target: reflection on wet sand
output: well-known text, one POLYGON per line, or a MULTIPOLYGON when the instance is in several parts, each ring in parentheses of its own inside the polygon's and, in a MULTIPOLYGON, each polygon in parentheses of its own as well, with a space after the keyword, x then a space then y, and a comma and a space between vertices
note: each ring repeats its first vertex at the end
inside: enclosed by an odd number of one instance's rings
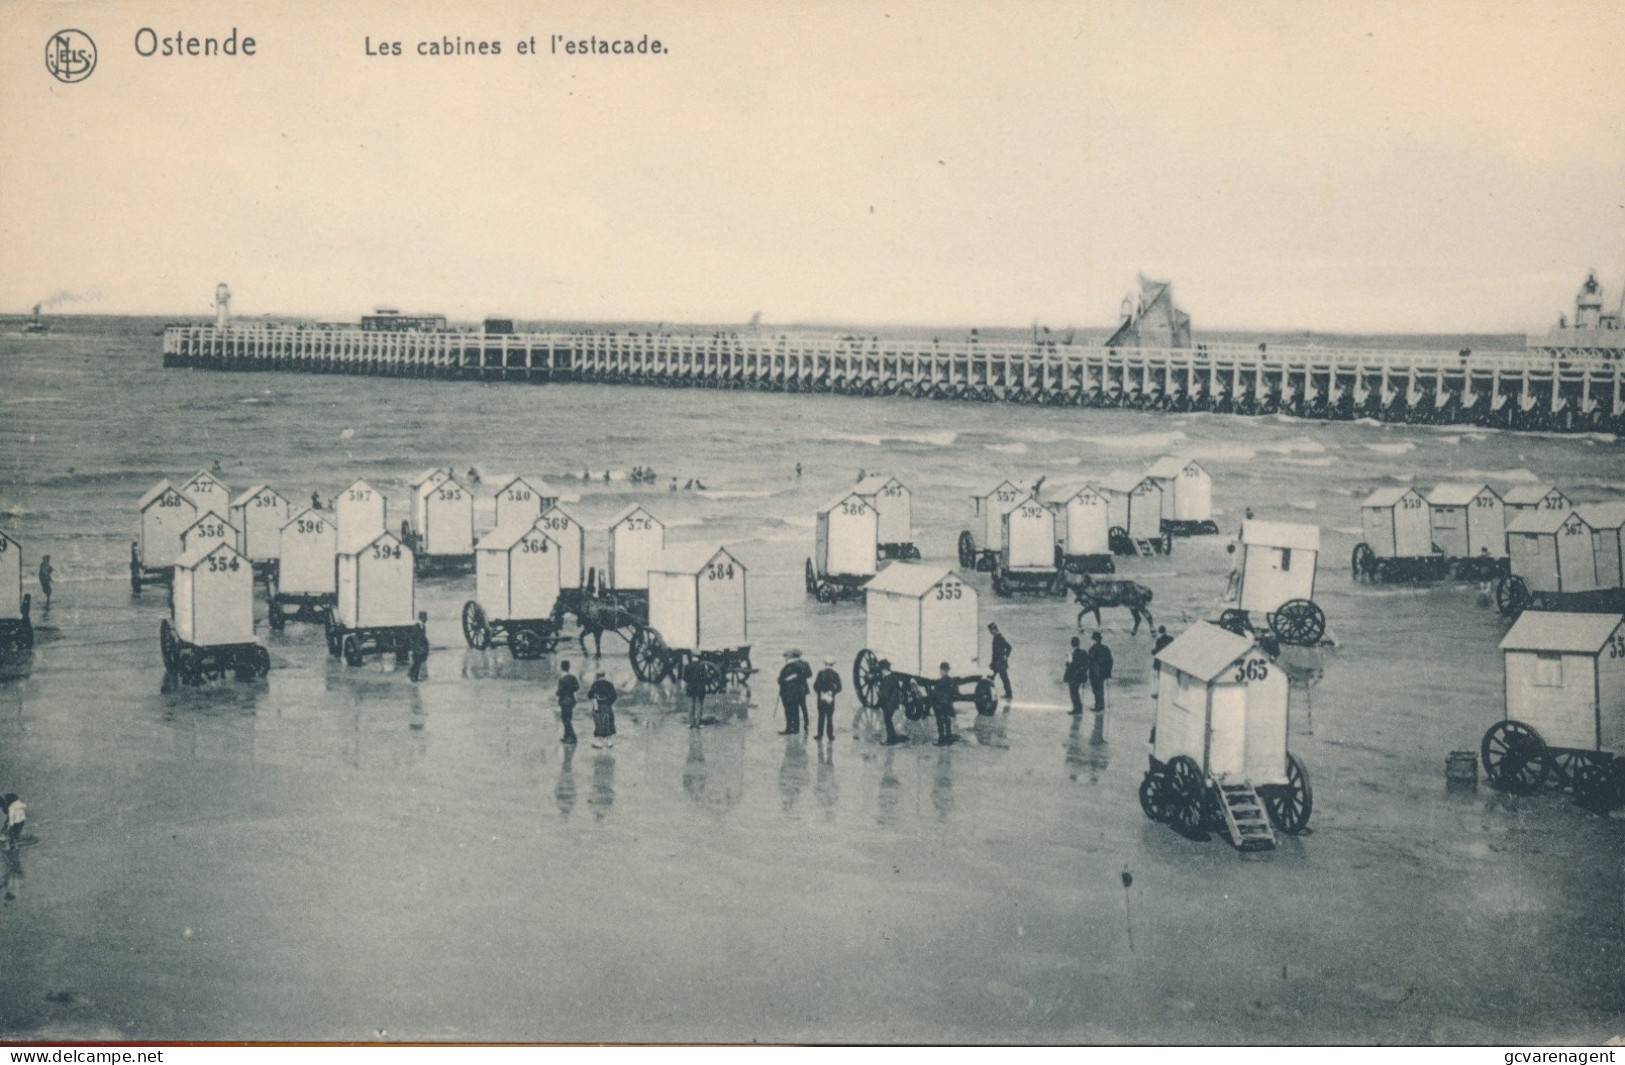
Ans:
POLYGON ((798 802, 801 792, 811 782, 805 740, 797 735, 787 739, 779 774, 779 782, 785 813, 791 813, 798 802))
POLYGON ((932 802, 939 821, 946 822, 951 814, 954 804, 952 773, 952 757, 951 748, 945 747, 938 750, 932 777, 932 802))
POLYGON ((819 747, 816 772, 815 795, 819 805, 826 813, 826 817, 832 817, 837 803, 839 790, 836 779, 833 759, 835 742, 831 741, 819 747))
POLYGON ((596 820, 602 820, 607 814, 614 801, 615 755, 608 753, 601 753, 594 756, 591 792, 588 802, 592 808, 596 820))
POLYGON ((973 733, 979 745, 1007 749, 1009 745, 1007 737, 1007 720, 990 715, 978 715, 973 724, 973 733))
POLYGON ((1090 714, 1072 717, 1065 749, 1065 760, 1070 780, 1078 781, 1080 773, 1086 775, 1088 784, 1097 784, 1100 776, 1109 766, 1110 750, 1104 739, 1104 714, 1090 714), (1093 719, 1092 727, 1086 739, 1082 727, 1085 716, 1093 719))
POLYGON ((900 781, 894 770, 895 746, 888 746, 883 753, 877 805, 877 820, 880 824, 887 825, 895 824, 897 820, 897 811, 900 799, 900 781))
POLYGON ((577 787, 573 770, 573 758, 577 747, 573 744, 564 744, 558 779, 555 788, 555 798, 558 809, 562 818, 568 818, 576 805, 577 799, 577 787))
POLYGON ((24 876, 20 858, 20 848, 14 844, 4 848, 4 866, 3 875, 0 875, 0 891, 6 904, 10 904, 19 898, 23 886, 24 876))

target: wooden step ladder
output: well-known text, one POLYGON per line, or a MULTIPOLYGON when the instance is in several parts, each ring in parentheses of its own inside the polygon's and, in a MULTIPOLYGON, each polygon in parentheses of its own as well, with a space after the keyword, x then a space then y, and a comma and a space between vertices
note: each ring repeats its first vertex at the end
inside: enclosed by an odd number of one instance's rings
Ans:
POLYGON ((1231 840, 1236 848, 1243 851, 1270 850, 1276 848, 1276 838, 1263 804, 1254 786, 1248 781, 1232 782, 1221 779, 1218 783, 1224 820, 1231 840))

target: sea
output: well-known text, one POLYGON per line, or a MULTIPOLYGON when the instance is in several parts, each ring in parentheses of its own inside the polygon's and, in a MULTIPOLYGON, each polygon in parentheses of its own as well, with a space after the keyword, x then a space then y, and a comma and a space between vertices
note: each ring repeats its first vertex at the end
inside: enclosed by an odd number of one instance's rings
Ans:
MULTIPOLYGON (((1444 762, 1501 718, 1501 619, 1476 583, 1375 587, 1350 579, 1362 499, 1381 486, 1554 484, 1578 502, 1625 500, 1625 453, 1615 437, 1388 424, 579 384, 535 385, 163 369, 159 318, 62 317, 47 336, 0 335, 0 530, 21 544, 38 645, 0 661, 0 788, 28 801, 28 834, 7 860, 0 942, 0 1038, 833 1042, 1604 1042, 1625 1012, 1625 821, 1585 813, 1557 794, 1523 799, 1445 785, 1444 762), (852 692, 843 693, 834 741, 785 736, 772 678, 790 648, 849 673, 866 639, 863 603, 817 604, 802 587, 820 505, 867 473, 892 473, 912 489, 914 538, 926 562, 952 566, 973 497, 1005 480, 1048 488, 1144 467, 1166 453, 1196 458, 1211 474, 1217 536, 1177 541, 1171 556, 1119 559, 1118 574, 1153 588, 1155 622, 1173 634, 1219 613, 1241 515, 1317 526, 1322 539, 1313 597, 1328 617, 1329 644, 1294 654, 1290 745, 1314 783, 1311 831, 1260 855, 1185 839, 1143 817, 1137 799, 1153 716, 1149 631, 1108 610, 1100 628, 1118 663, 1104 720, 1070 718, 1061 674, 1070 638, 1094 628, 1060 597, 995 597, 984 574, 967 575, 981 611, 1012 639, 1015 698, 987 719, 961 707, 958 744, 939 748, 927 723, 890 748, 852 721, 852 692), (409 479, 433 465, 477 475, 476 527, 493 524, 492 490, 514 473, 547 483, 588 528, 588 563, 603 566, 610 516, 638 503, 665 525, 667 543, 725 545, 746 567, 754 685, 708 703, 709 725, 692 731, 677 691, 636 681, 620 637, 586 660, 573 640, 537 663, 467 647, 458 622, 473 576, 426 578, 417 588, 433 651, 422 684, 387 656, 353 668, 329 656, 318 628, 258 629, 273 666, 263 682, 166 685, 157 642, 165 590, 130 591, 127 564, 143 492, 207 469, 234 490, 267 483, 297 503, 365 478, 388 495, 391 528, 407 516, 409 479), (563 746, 552 693, 562 658, 622 689, 614 747, 563 746), (43 610, 34 571, 45 553, 56 571, 53 603, 43 610)), ((1338 346, 1515 348, 1512 337, 1309 337, 1338 346)))

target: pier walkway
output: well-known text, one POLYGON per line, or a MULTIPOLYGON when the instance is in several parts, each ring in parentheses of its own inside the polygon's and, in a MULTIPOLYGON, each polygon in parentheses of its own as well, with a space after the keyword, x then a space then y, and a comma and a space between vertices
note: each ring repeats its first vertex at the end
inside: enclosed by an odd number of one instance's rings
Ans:
POLYGON ((1555 359, 1547 355, 1201 345, 1176 350, 847 337, 813 333, 765 334, 392 332, 290 325, 170 326, 163 337, 164 366, 232 371, 276 371, 535 383, 590 382, 991 402, 1357 419, 1571 431, 1625 432, 1625 361, 1594 357, 1555 359))

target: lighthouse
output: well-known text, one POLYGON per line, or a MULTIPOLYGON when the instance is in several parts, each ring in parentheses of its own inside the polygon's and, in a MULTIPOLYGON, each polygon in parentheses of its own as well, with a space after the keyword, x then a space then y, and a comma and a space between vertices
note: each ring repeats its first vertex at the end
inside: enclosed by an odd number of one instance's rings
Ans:
POLYGON ((216 328, 223 329, 229 325, 231 292, 227 284, 222 282, 216 286, 214 305, 216 312, 216 328))

